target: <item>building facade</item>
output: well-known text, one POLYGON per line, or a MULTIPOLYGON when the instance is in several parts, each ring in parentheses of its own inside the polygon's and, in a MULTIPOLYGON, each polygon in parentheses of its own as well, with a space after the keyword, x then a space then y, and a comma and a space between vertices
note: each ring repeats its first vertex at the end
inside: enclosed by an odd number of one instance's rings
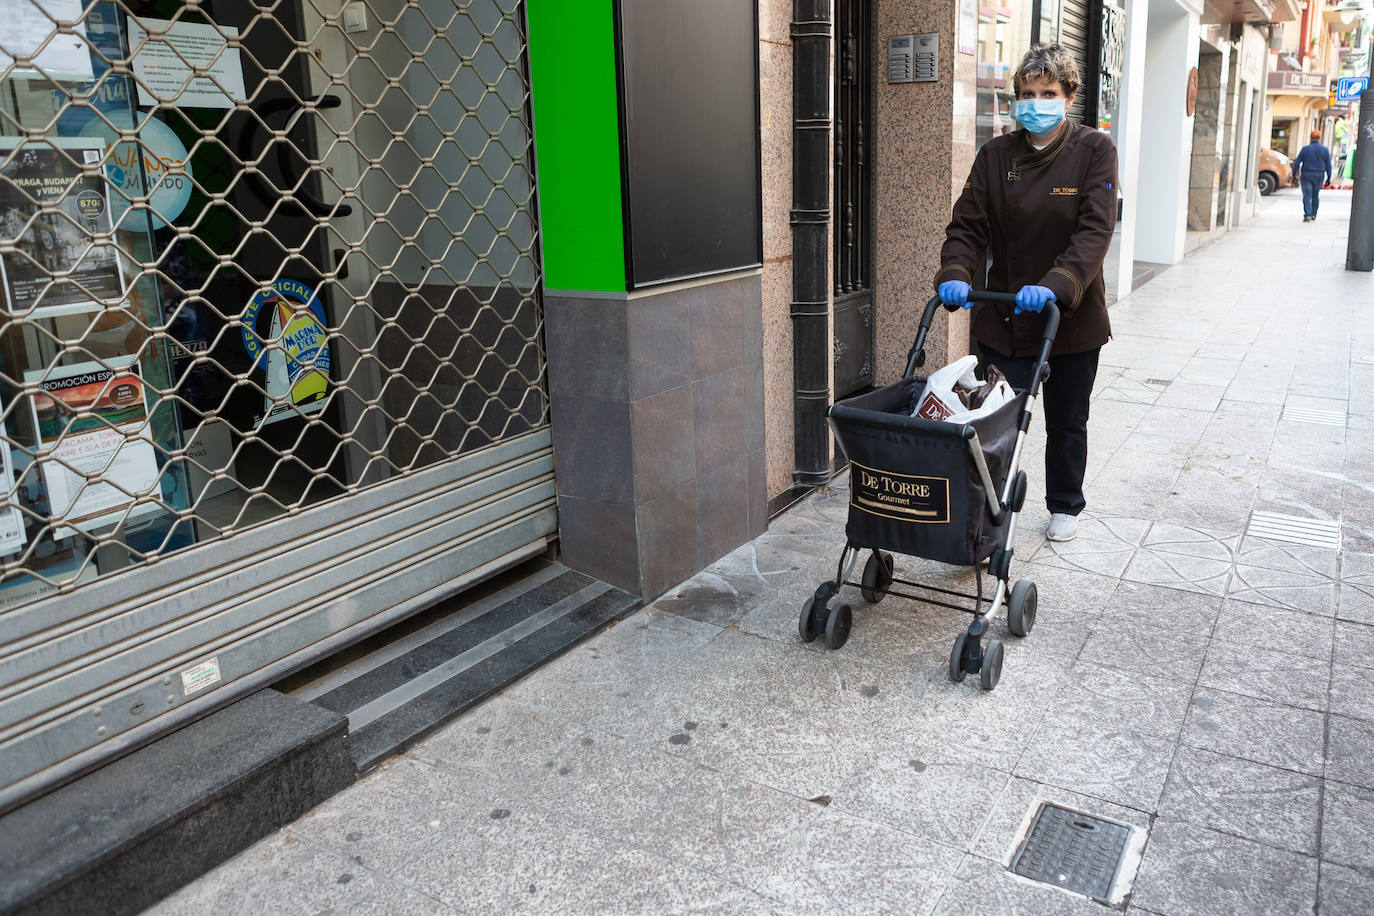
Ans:
POLYGON ((515 562, 547 551, 558 529, 542 312, 542 255, 536 186, 525 4, 517 0, 288 3, 29 0, 9 4, 0 46, 0 246, 5 314, 0 360, 4 507, 0 595, 0 809, 260 687, 515 562))
MULTIPOLYGON (((1010 74, 1031 41, 1059 39, 1077 55, 1086 80, 1071 116, 1111 133, 1121 154, 1122 213, 1107 284, 1119 296, 1139 282, 1140 265, 1177 263, 1190 238, 1240 223, 1252 208, 1269 28, 1293 11, 1265 0, 1211 7, 1184 0, 1011 0, 998 6, 942 0, 602 0, 290 0, 286 2, 13 0, 13 26, 0 39, 0 270, 7 313, 0 350, 0 491, 0 809, 279 679, 525 559, 554 551, 569 566, 650 600, 766 529, 770 516, 844 469, 823 418, 832 400, 899 377, 931 286, 946 221, 980 144, 1012 128, 1010 74)), ((932 365, 968 352, 967 315, 940 315, 927 347, 932 365)))
POLYGON ((1264 133, 1271 148, 1291 158, 1306 144, 1312 131, 1320 132, 1334 159, 1346 158, 1355 145, 1355 103, 1336 99, 1337 82, 1341 76, 1367 76, 1367 33, 1373 11, 1360 0, 1310 1, 1303 9, 1299 20, 1287 23, 1276 32, 1268 83, 1264 133))

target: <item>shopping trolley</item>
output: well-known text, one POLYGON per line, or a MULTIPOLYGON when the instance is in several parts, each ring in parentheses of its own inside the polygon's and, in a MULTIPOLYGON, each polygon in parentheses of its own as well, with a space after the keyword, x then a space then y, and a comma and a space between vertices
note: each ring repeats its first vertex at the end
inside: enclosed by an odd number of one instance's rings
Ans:
MULTIPOLYGON (((1038 594, 1034 582, 1023 579, 1010 586, 1016 518, 1024 503, 1028 482, 1018 465, 1040 387, 1049 375, 1048 356, 1059 325, 1059 310, 1052 300, 1043 307, 1044 337, 1029 387, 988 415, 968 423, 954 424, 910 416, 927 380, 914 374, 925 362, 924 343, 940 300, 936 296, 926 305, 902 380, 877 390, 835 403, 827 412, 831 428, 850 465, 850 501, 845 543, 835 579, 822 582, 802 608, 798 633, 808 643, 822 636, 827 647, 838 650, 847 640, 853 621, 849 604, 829 605, 844 584, 859 588, 864 601, 875 604, 890 594, 973 614, 973 622, 955 640, 949 659, 949 676, 955 683, 976 672, 984 690, 992 690, 1001 677, 1003 644, 995 639, 984 644, 989 622, 1006 605, 1008 630, 1019 638, 1029 634, 1035 622, 1038 594), (975 569, 975 595, 898 578, 894 573, 893 552, 975 569), (998 584, 991 600, 984 599, 983 562, 998 584), (870 550, 860 581, 849 580, 861 550, 870 550), (894 584, 922 590, 921 595, 895 589, 894 584), (952 597, 974 602, 972 608, 951 602, 952 597)), ((1013 294, 971 290, 969 301, 1015 305, 1013 294)))

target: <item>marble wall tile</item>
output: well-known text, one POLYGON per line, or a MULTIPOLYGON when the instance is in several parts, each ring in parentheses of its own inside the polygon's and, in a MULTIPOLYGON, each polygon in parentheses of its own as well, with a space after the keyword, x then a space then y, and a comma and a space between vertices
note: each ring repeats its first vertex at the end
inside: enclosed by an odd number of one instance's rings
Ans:
POLYGON ((657 597, 688 578, 698 569, 697 560, 698 505, 697 492, 698 482, 694 480, 636 508, 638 543, 640 558, 640 593, 647 601, 657 597))
POLYGON ((691 318, 692 379, 698 380, 741 366, 744 361, 744 325, 742 288, 737 280, 699 286, 687 291, 685 301, 678 304, 679 308, 689 309, 691 318))
POLYGON ((749 501, 741 496, 748 493, 748 459, 742 458, 721 466, 701 476, 697 482, 697 569, 705 568, 717 559, 749 540, 749 501))
POLYGON ((634 492, 630 405, 628 401, 566 396, 552 396, 550 403, 551 426, 557 465, 556 481, 559 494, 628 505, 632 501, 634 492))
POLYGON ((552 425, 559 495, 568 507, 559 525, 567 564, 652 599, 766 527, 765 461, 766 429, 764 354, 766 343, 763 278, 756 273, 698 282, 615 300, 551 297, 549 335, 552 425))
POLYGON ((564 495, 559 498, 559 518, 561 559, 568 566, 636 594, 640 586, 640 553, 631 547, 636 541, 636 513, 634 505, 582 499, 564 495))
POLYGON ((629 349, 623 300, 563 297, 550 295, 544 298, 544 315, 550 394, 554 397, 565 396, 622 399, 628 396, 628 376, 625 370, 629 349))
POLYGON ((634 501, 641 504, 696 478, 694 415, 692 385, 686 384, 632 403, 633 464, 635 489, 634 501))

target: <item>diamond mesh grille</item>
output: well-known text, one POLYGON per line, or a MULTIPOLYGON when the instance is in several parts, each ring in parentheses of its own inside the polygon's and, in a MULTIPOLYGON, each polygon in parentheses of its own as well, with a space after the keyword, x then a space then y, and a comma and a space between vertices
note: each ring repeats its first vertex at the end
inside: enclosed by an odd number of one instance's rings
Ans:
POLYGON ((0 607, 15 604, 268 521, 535 429, 547 422, 525 29, 519 0, 118 0, 11 0, 0 36, 0 265, 6 314, 0 344, 5 504, 0 509, 0 607))

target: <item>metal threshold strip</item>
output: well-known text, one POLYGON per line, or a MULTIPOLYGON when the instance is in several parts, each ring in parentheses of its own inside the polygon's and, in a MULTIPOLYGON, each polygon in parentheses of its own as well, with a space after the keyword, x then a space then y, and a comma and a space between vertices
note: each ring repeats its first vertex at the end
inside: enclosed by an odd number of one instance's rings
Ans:
POLYGON ((504 630, 466 651, 412 679, 405 684, 348 713, 350 730, 358 731, 499 652, 576 608, 580 607, 610 590, 612 586, 599 582, 594 582, 570 596, 504 630))
POLYGON ((281 687, 292 695, 348 717, 351 752, 359 772, 368 769, 556 655, 632 612, 640 603, 637 597, 555 563, 540 559, 509 573, 504 579, 430 610, 428 619, 379 637, 343 656, 326 661, 281 687))

